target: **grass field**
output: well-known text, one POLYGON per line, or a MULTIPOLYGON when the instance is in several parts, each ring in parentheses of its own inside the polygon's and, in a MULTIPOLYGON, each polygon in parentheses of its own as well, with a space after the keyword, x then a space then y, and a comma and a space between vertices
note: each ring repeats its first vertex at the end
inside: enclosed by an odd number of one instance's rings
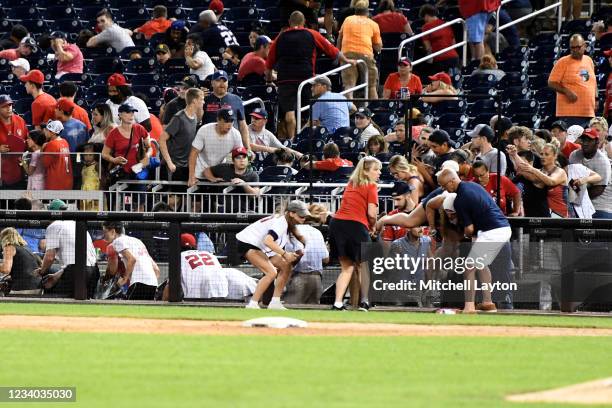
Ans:
MULTIPOLYGON (((53 404, 49 406, 86 407, 441 407, 532 407, 541 405, 504 402, 505 395, 560 386, 612 376, 612 337, 481 337, 475 332, 473 337, 346 337, 155 335, 151 334, 48 332, 21 330, 2 330, 0 336, 4 360, 0 376, 0 386, 77 386, 77 403, 53 404)), ((449 316, 419 313, 334 313, 327 311, 291 311, 281 314, 311 321, 380 322, 423 324, 456 324, 588 327, 611 328, 612 319, 558 316, 449 316)), ((265 311, 223 308, 75 305, 0 303, 0 314, 104 316, 215 320, 241 320, 271 314, 265 311)))

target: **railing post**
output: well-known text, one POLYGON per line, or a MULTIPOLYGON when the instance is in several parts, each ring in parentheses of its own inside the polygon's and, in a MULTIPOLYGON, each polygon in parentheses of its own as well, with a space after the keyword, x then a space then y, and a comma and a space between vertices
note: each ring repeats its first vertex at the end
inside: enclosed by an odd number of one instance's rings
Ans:
POLYGON ((570 228, 564 228, 562 232, 562 247, 563 249, 561 255, 561 285, 560 308, 561 311, 571 313, 575 311, 577 303, 574 300, 574 263, 574 229, 570 228))
POLYGON ((87 274, 86 270, 87 264, 87 221, 76 221, 75 230, 75 246, 74 283, 74 298, 77 300, 83 300, 87 299, 87 274))
POLYGON ((181 247, 180 240, 181 228, 179 222, 171 222, 169 226, 168 258, 169 300, 171 302, 181 302, 181 247))

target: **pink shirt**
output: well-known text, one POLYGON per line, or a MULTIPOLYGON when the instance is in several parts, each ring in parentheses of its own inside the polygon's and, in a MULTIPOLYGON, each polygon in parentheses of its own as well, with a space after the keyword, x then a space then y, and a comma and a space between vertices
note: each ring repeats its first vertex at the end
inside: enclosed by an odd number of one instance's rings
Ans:
POLYGON ((0 52, 0 59, 5 59, 9 61, 12 61, 18 58, 19 58, 19 56, 17 52, 17 49, 6 49, 1 51, 0 52))
POLYGON ((79 48, 76 44, 70 44, 68 43, 63 46, 64 51, 72 54, 74 58, 69 61, 58 61, 57 72, 60 73, 83 73, 83 56, 79 48))

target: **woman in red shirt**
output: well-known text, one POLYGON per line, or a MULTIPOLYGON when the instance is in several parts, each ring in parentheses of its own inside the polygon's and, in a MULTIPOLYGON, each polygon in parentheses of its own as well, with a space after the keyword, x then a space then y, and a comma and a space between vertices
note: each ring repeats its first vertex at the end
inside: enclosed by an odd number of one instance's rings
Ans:
POLYGON ((350 282, 353 273, 357 273, 361 278, 362 297, 360 305, 361 311, 369 308, 367 297, 369 283, 365 275, 366 270, 362 270, 363 274, 359 274, 361 260, 361 245, 370 241, 369 230, 372 230, 376 222, 378 210, 378 199, 377 182, 380 176, 382 165, 379 160, 368 155, 360 161, 351 176, 342 198, 340 209, 335 214, 330 223, 330 239, 331 253, 338 257, 341 267, 341 272, 336 281, 336 297, 332 310, 344 310, 343 298, 350 282))
POLYGON ((140 162, 144 167, 148 166, 148 162, 151 152, 149 141, 149 134, 143 126, 135 122, 134 112, 138 110, 129 104, 122 104, 118 109, 121 124, 110 132, 106 138, 102 152, 102 158, 112 164, 113 168, 121 166, 127 177, 133 179, 135 175, 132 167, 140 162), (139 158, 138 152, 141 139, 143 143, 145 152, 144 157, 139 158))
MULTIPOLYGON (((512 217, 520 215, 522 206, 521 192, 513 182, 505 176, 502 175, 500 182, 500 197, 499 204, 500 208, 505 215, 512 217), (510 199, 512 203, 512 211, 508 214, 508 199, 510 199)), ((476 180, 494 199, 497 204, 497 184, 498 176, 496 173, 490 174, 488 167, 483 161, 475 161, 472 166, 473 175, 476 180)))
POLYGON ((392 98, 399 99, 402 97, 402 88, 406 88, 410 94, 421 94, 423 90, 422 84, 420 78, 416 75, 412 73, 412 66, 411 61, 407 58, 401 58, 398 64, 398 72, 389 74, 385 82, 383 92, 383 99, 388 99, 392 98))
POLYGON ((379 5, 376 15, 372 18, 379 26, 381 33, 408 33, 411 37, 414 33, 407 18, 400 12, 396 11, 393 0, 382 0, 379 5))

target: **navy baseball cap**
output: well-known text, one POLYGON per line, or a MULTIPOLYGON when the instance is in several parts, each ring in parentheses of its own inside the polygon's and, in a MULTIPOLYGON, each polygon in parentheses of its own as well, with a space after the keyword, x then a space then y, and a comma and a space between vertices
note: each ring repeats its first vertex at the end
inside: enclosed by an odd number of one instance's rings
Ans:
POLYGON ((234 120, 234 111, 231 109, 222 108, 224 109, 220 109, 217 113, 217 120, 222 120, 226 122, 233 122, 234 120))
POLYGON ((558 128, 562 131, 567 131, 568 126, 567 125, 565 121, 561 120, 558 120, 551 124, 551 130, 555 128, 558 128))
POLYGON ((450 144, 451 143, 451 139, 448 133, 444 130, 440 129, 436 129, 431 134, 429 138, 429 142, 432 142, 440 145, 444 143, 450 144))
POLYGON ((130 113, 139 111, 132 105, 128 103, 123 103, 125 104, 120 105, 118 109, 118 112, 121 113, 130 113))
POLYGON ((10 104, 12 105, 14 103, 10 96, 6 94, 2 94, 1 96, 0 94, 0 106, 4 106, 5 105, 10 104))
POLYGON ((186 24, 184 20, 174 20, 176 21, 172 22, 171 27, 172 30, 182 30, 185 28, 186 24))
POLYGON ((257 108, 251 112, 250 115, 259 119, 267 119, 268 115, 267 111, 265 109, 261 108, 257 108))
POLYGON ((227 82, 229 79, 227 72, 223 70, 219 70, 215 72, 212 75, 211 80, 225 79, 227 82))
POLYGON ((253 47, 257 50, 262 46, 264 46, 272 42, 272 41, 269 36, 264 35, 260 35, 256 40, 255 43, 255 47, 253 47))
POLYGON ((410 193, 414 190, 414 187, 407 183, 402 181, 397 181, 399 182, 395 182, 390 196, 394 197, 410 193))

